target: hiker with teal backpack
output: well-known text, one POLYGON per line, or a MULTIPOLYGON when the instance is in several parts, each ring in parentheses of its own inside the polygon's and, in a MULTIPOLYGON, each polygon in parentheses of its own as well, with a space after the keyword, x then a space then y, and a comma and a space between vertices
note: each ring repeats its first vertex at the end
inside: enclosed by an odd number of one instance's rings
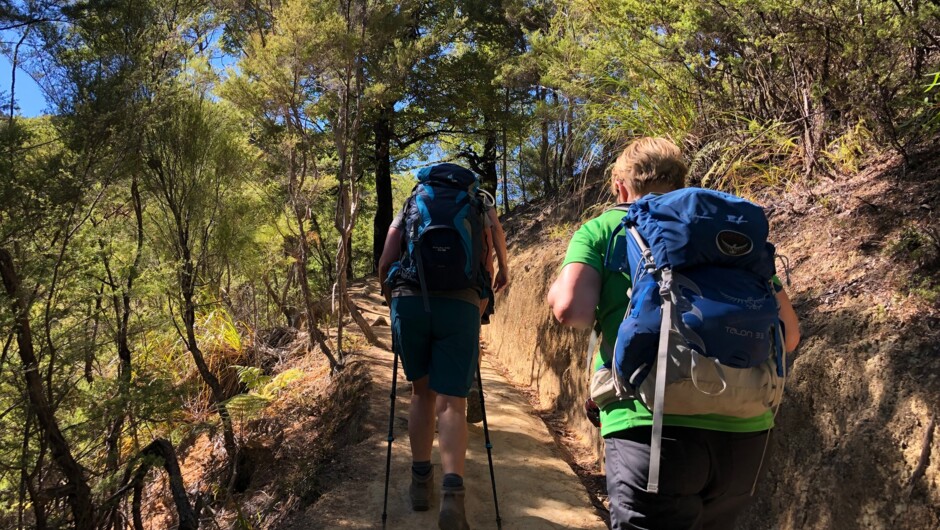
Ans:
POLYGON ((604 441, 612 529, 728 529, 748 503, 764 466, 775 411, 781 399, 787 367, 786 353, 794 350, 799 342, 798 319, 774 271, 773 246, 766 242, 767 221, 759 207, 734 196, 696 188, 683 189, 687 168, 676 145, 662 138, 640 138, 629 145, 618 158, 612 171, 611 190, 620 204, 584 224, 572 238, 559 276, 551 287, 546 301, 561 324, 599 332, 600 348, 593 360, 589 414, 595 413, 604 441))
MULTIPOLYGON (((429 510, 433 488, 433 468, 430 461, 437 419, 443 478, 440 499, 439 528, 447 530, 469 529, 464 508, 465 489, 463 480, 468 434, 466 418, 467 400, 474 374, 479 375, 479 343, 482 303, 489 287, 483 264, 486 206, 478 192, 479 181, 474 173, 458 165, 445 163, 419 170, 417 185, 390 228, 379 263, 379 273, 390 307, 395 359, 401 358, 406 378, 413 383, 408 425, 413 461, 409 494, 414 511, 429 510)), ((495 481, 484 413, 484 424, 495 501, 495 481)), ((390 418, 389 455, 392 437, 390 418)), ((499 277, 508 279, 507 271, 499 277)))

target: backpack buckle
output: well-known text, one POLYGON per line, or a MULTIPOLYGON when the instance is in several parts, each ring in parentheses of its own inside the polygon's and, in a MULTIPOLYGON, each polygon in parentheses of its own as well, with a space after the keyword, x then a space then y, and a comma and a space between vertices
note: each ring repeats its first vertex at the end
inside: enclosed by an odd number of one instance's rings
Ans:
POLYGON ((671 298, 672 287, 670 281, 669 283, 663 282, 660 286, 659 294, 664 298, 668 296, 671 298))
POLYGON ((664 268, 661 272, 661 279, 659 283, 660 288, 658 293, 665 299, 667 296, 671 299, 673 299, 672 292, 672 282, 673 284, 672 271, 668 268, 664 268))

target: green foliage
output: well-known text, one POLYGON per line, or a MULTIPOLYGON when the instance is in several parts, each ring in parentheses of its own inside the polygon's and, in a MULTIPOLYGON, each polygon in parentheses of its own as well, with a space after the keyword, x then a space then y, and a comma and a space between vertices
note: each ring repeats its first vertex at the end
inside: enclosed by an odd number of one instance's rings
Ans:
POLYGON ((219 348, 226 348, 236 352, 242 352, 242 341, 241 336, 228 312, 221 308, 217 308, 200 319, 201 323, 197 337, 200 343, 214 345, 219 348))
POLYGON ((940 269, 940 235, 935 228, 925 228, 910 223, 902 229, 895 239, 885 248, 885 252, 893 259, 913 265, 913 271, 905 280, 904 287, 909 294, 922 299, 929 304, 936 305, 940 302, 940 283, 937 279, 937 273, 940 269))
POLYGON ((940 305, 940 283, 926 278, 923 278, 918 280, 912 280, 911 284, 908 287, 911 294, 923 300, 928 304, 935 306, 940 305))
POLYGON ((929 131, 934 132, 940 130, 940 90, 936 90, 940 85, 940 71, 924 76, 931 80, 924 88, 924 96, 923 103, 926 108, 925 111, 927 121, 926 125, 929 131))
POLYGON ((872 133, 862 119, 856 125, 831 141, 823 153, 828 163, 839 173, 848 174, 858 172, 869 154, 877 149, 872 133))
POLYGON ((67 215, 71 206, 81 198, 83 186, 88 183, 70 167, 70 154, 59 139, 50 118, 41 118, 6 120, 0 122, 0 145, 4 154, 0 158, 0 220, 0 241, 5 243, 25 236, 32 232, 54 229, 57 222, 67 215))
POLYGON ((755 120, 750 120, 746 127, 737 131, 737 137, 735 141, 730 140, 718 141, 714 147, 708 143, 697 155, 690 167, 692 179, 699 179, 702 187, 716 187, 729 190, 743 196, 748 196, 756 188, 778 188, 798 174, 799 169, 792 167, 792 163, 797 157, 800 149, 798 139, 787 135, 792 132, 785 125, 778 123, 762 124, 755 120), (712 158, 710 166, 702 173, 698 173, 703 161, 712 158))
POLYGON ((924 134, 923 88, 920 82, 926 68, 939 60, 929 34, 936 31, 938 6, 928 5, 905 7, 897 3, 848 1, 784 4, 775 0, 689 3, 677 0, 651 4, 629 0, 603 1, 568 0, 560 3, 550 28, 531 33, 533 52, 545 81, 579 100, 585 130, 595 129, 606 142, 620 143, 625 138, 651 134, 669 136, 684 143, 693 160, 705 149, 711 159, 717 146, 721 146, 721 162, 702 178, 739 190, 741 173, 755 172, 762 183, 775 185, 788 177, 766 170, 785 156, 796 158, 805 174, 827 160, 839 171, 857 170, 869 145, 886 144, 903 151, 924 134))
POLYGON ((301 379, 305 376, 304 372, 298 369, 288 369, 281 372, 274 376, 270 376, 264 375, 260 368, 240 366, 238 369, 239 380, 246 386, 251 393, 268 400, 274 400, 281 392, 285 390, 294 382, 301 379))
POLYGON ((571 223, 562 223, 553 225, 549 230, 547 236, 551 240, 564 242, 569 240, 574 231, 577 227, 572 225, 571 223))
POLYGON ((393 204, 396 214, 410 195, 417 181, 413 175, 405 173, 393 175, 392 184, 393 200, 393 204))
POLYGON ((920 269, 930 272, 940 269, 940 234, 936 229, 924 228, 914 225, 907 225, 900 233, 897 238, 886 247, 887 252, 894 258, 902 259, 915 265, 920 269))
POLYGON ((226 403, 231 412, 245 419, 257 417, 264 409, 294 382, 302 379, 305 375, 303 371, 296 369, 289 369, 281 372, 274 376, 265 375, 260 368, 248 366, 235 366, 239 382, 247 388, 248 392, 231 397, 226 403))

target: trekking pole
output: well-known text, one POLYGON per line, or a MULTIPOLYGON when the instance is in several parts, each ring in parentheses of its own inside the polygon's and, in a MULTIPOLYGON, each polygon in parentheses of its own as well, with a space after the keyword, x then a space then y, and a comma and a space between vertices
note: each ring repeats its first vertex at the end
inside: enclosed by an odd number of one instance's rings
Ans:
POLYGON ((477 376, 480 388, 480 402, 483 421, 483 427, 486 447, 493 494, 497 528, 501 529, 501 519, 499 513, 498 501, 493 464, 492 453, 492 445, 490 441, 485 407, 485 403, 480 362, 477 362, 477 376))
POLYGON ((390 406, 389 427, 387 440, 388 444, 386 467, 385 487, 382 518, 383 528, 385 528, 387 517, 387 504, 389 484, 390 470, 393 437, 394 416, 396 397, 398 356, 397 349, 393 343, 393 371, 392 386, 390 396, 391 405, 390 406))

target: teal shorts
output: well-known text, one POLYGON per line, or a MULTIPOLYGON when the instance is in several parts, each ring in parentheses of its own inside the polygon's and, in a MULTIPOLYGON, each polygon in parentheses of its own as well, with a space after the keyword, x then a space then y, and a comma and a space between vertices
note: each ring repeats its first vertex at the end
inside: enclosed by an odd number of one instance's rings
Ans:
POLYGON ((425 310, 422 296, 401 296, 392 298, 391 309, 392 330, 395 350, 401 358, 406 377, 411 382, 429 375, 429 387, 437 393, 450 396, 467 397, 476 369, 479 352, 480 320, 479 307, 462 300, 440 297, 429 297, 430 312, 425 310))

